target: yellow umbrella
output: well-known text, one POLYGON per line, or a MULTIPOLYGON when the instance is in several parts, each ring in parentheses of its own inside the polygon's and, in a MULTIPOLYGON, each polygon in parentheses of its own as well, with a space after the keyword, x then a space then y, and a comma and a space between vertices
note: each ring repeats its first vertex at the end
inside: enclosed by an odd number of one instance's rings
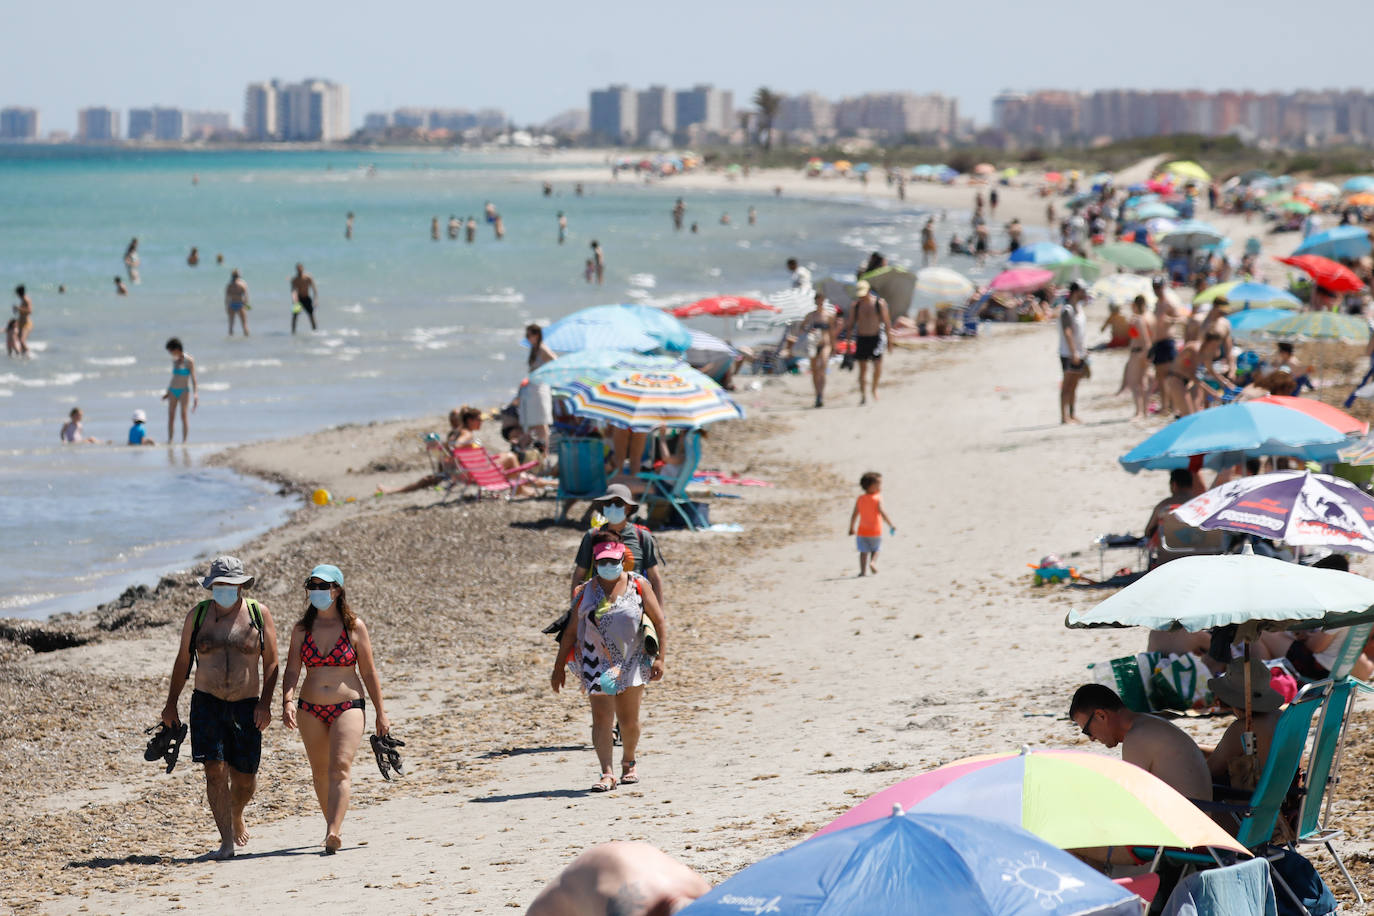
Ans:
POLYGON ((832 164, 834 169, 839 172, 849 171, 852 167, 852 163, 847 160, 838 160, 832 164))
POLYGON ((1187 179, 1202 181, 1210 181, 1211 177, 1208 172, 1195 162, 1186 160, 1181 160, 1168 163, 1162 170, 1164 173, 1187 179))
POLYGON ((1016 177, 1020 174, 1018 169, 1014 167, 1008 167, 1002 170, 1001 174, 1003 178, 1010 179, 1016 177))

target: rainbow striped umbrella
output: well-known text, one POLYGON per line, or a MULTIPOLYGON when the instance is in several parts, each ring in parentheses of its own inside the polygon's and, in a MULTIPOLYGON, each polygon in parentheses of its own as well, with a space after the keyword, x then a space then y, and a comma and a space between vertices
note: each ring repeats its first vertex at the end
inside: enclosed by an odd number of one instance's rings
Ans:
POLYGON ((819 835, 886 817, 897 803, 913 813, 956 813, 983 817, 1017 826, 1062 849, 1131 845, 1162 846, 1180 848, 1213 847, 1244 851, 1237 841, 1176 790, 1145 770, 1112 757, 1083 751, 1022 749, 1021 753, 970 757, 906 780, 875 794, 821 830, 819 835))
POLYGON ((744 412, 719 385, 702 373, 688 367, 667 370, 626 370, 615 373, 599 383, 573 382, 568 388, 572 413, 582 417, 607 421, 617 426, 639 431, 648 431, 661 426, 673 428, 696 428, 713 422, 744 417, 744 412))

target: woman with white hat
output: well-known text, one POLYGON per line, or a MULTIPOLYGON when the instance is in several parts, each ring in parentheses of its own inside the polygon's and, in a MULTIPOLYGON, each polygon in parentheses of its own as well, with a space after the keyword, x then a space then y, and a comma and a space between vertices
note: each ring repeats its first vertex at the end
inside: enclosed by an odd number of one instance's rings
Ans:
POLYGON ((353 612, 345 595, 343 574, 336 566, 324 564, 314 567, 304 584, 310 598, 301 621, 293 628, 283 686, 283 724, 290 729, 299 729, 311 767, 316 796, 326 820, 325 855, 333 854, 342 846, 341 827, 351 795, 351 764, 366 725, 364 686, 375 707, 375 735, 385 737, 390 730, 382 699, 380 682, 366 626, 353 612), (302 666, 307 671, 297 699, 297 684, 302 666))

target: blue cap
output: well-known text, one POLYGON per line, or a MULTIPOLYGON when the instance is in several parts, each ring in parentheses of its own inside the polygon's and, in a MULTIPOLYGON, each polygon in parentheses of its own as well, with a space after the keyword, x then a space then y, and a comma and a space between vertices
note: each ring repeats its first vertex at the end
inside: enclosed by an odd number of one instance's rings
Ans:
POLYGON ((337 566, 326 564, 322 564, 317 566, 310 572, 310 578, 315 578, 336 584, 342 588, 344 584, 344 578, 342 573, 337 566))

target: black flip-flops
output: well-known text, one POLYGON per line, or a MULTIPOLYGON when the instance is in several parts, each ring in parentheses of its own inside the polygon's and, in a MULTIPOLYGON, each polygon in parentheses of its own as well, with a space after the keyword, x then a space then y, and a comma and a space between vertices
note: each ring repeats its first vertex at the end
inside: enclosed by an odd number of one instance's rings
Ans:
POLYGON ((389 769, 394 770, 397 775, 403 775, 401 755, 396 748, 405 746, 405 742, 390 735, 382 736, 373 734, 370 739, 379 770, 384 779, 391 780, 389 769))
POLYGON ((166 760, 166 773, 171 774, 177 762, 180 748, 188 732, 188 726, 184 722, 173 728, 161 722, 145 730, 145 735, 157 731, 147 744, 144 755, 145 761, 166 760))

